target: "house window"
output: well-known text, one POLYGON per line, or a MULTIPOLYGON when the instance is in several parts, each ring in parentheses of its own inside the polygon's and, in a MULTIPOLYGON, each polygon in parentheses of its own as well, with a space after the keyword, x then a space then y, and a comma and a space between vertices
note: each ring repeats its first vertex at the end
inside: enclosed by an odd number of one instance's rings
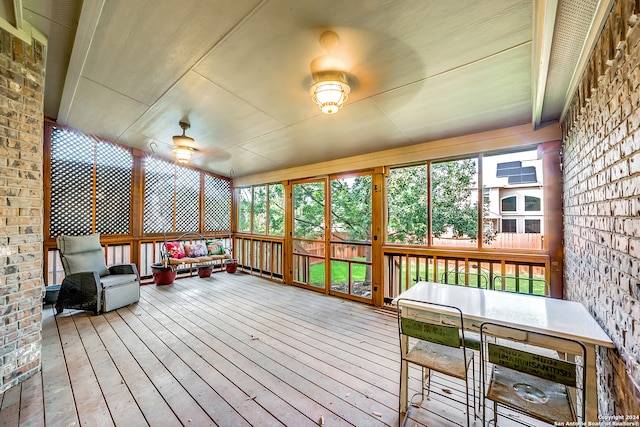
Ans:
POLYGON ((516 212, 517 209, 516 196, 509 196, 511 197, 506 197, 502 199, 501 204, 501 210, 504 212, 516 212))
POLYGON ((266 234, 267 220, 267 185, 258 185, 253 187, 253 225, 252 234, 266 234))
POLYGON ((541 209, 541 200, 539 197, 529 196, 525 196, 525 211, 540 211, 541 209))
POLYGON ((284 208, 285 202, 284 191, 284 187, 280 182, 275 184, 269 184, 268 188, 269 193, 268 216, 268 227, 267 234, 274 236, 284 236, 284 208))
POLYGON ((251 229, 253 194, 251 187, 246 187, 238 189, 238 228, 237 226, 239 232, 246 232, 250 233, 251 229))
POLYGON ((516 219, 502 219, 502 232, 505 233, 516 233, 517 231, 516 223, 516 219))
POLYGON ((528 219, 526 220, 525 221, 525 233, 538 233, 538 235, 541 231, 540 222, 540 220, 535 219, 528 219))
POLYGON ((238 192, 238 231, 255 234, 278 236, 284 236, 284 186, 278 182, 274 184, 266 184, 240 188, 238 192))

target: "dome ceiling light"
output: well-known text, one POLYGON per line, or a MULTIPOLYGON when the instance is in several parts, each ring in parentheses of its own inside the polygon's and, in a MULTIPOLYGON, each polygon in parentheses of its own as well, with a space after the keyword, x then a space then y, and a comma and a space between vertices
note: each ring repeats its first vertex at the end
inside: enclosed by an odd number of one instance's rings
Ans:
POLYGON ((343 70, 346 68, 342 59, 330 53, 339 46, 339 37, 334 31, 324 31, 320 37, 320 44, 328 53, 315 59, 311 62, 310 67, 315 84, 311 86, 310 91, 313 100, 325 114, 335 114, 345 103, 351 90, 347 80, 347 73, 343 70))
POLYGON ((194 152, 196 151, 195 146, 195 142, 193 138, 186 136, 186 129, 190 129, 190 125, 188 122, 180 121, 179 124, 183 131, 181 135, 177 135, 172 137, 174 146, 173 151, 175 159, 178 163, 183 164, 188 164, 190 161, 194 152))

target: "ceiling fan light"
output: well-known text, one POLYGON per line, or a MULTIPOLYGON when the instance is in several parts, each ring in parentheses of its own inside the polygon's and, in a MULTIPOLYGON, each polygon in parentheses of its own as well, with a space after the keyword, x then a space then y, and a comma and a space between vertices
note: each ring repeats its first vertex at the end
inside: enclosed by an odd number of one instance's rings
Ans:
POLYGON ((313 101, 317 103, 322 112, 326 114, 334 114, 343 106, 347 99, 350 92, 350 87, 347 83, 337 80, 325 80, 314 84, 310 89, 313 101))
POLYGON ((184 146, 176 146, 173 150, 174 156, 177 162, 181 164, 186 164, 190 162, 194 150, 192 148, 184 146))
POLYGON ((193 138, 186 136, 186 129, 190 129, 190 124, 187 122, 180 121, 179 124, 183 131, 182 135, 176 135, 172 137, 174 146, 173 151, 174 156, 176 161, 181 164, 188 164, 192 158, 193 152, 197 150, 194 148, 195 142, 193 138))

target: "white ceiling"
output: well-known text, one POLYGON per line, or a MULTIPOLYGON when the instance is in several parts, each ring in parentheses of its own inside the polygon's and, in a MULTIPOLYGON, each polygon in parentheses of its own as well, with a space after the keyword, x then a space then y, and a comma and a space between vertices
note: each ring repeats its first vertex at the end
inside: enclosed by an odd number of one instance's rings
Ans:
POLYGON ((23 18, 49 38, 44 113, 58 122, 116 142, 150 152, 153 141, 156 153, 171 159, 172 136, 182 133, 178 121, 185 120, 192 124, 186 135, 195 138, 198 150, 191 164, 227 176, 232 169, 238 177, 488 130, 529 123, 534 127, 559 119, 590 47, 590 40, 610 6, 611 0, 474 0, 453 1, 431 0, 83 0, 5 0, 4 16, 11 17, 9 3, 19 4, 23 18), (347 104, 336 115, 324 116, 311 100, 309 88, 313 83, 309 67, 311 60, 326 53, 318 41, 324 30, 336 31, 341 42, 334 54, 342 57, 354 82, 347 104))

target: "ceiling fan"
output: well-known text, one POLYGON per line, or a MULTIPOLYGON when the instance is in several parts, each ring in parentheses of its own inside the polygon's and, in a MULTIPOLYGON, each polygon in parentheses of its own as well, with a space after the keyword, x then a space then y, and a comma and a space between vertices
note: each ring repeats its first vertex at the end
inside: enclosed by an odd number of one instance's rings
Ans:
POLYGON ((351 87, 349 83, 350 77, 346 70, 346 65, 344 60, 332 53, 339 46, 339 35, 332 31, 325 31, 320 36, 320 44, 328 53, 316 58, 310 63, 310 68, 314 83, 309 90, 312 96, 312 100, 317 103, 322 112, 326 114, 334 114, 339 111, 347 100, 351 90, 351 87))

